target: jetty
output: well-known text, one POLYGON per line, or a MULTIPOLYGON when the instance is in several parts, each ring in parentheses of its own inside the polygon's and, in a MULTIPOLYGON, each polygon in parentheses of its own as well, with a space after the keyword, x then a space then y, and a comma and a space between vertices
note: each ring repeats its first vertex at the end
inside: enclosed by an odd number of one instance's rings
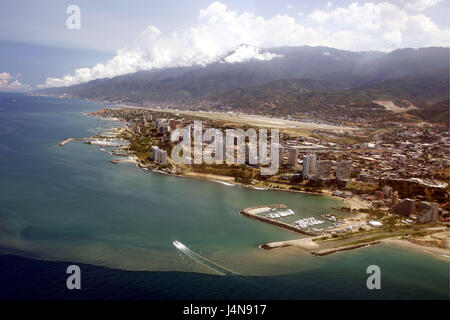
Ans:
POLYGON ((131 154, 127 152, 114 152, 113 150, 112 155, 117 156, 128 156, 131 154))
POLYGON ((380 241, 374 241, 370 242, 359 244, 344 246, 339 247, 331 248, 315 251, 311 251, 311 254, 318 256, 323 256, 342 251, 352 250, 355 249, 369 246, 374 245, 380 243, 380 241))
POLYGON ((273 209, 287 209, 286 205, 280 204, 272 204, 274 205, 259 206, 246 208, 240 211, 242 215, 274 225, 293 231, 299 233, 312 236, 316 236, 322 234, 321 232, 309 230, 300 226, 290 224, 267 217, 258 214, 271 211, 273 209))
POLYGON ((320 248, 319 244, 318 243, 314 241, 315 237, 308 237, 306 238, 296 239, 292 240, 288 240, 276 242, 266 243, 259 246, 263 249, 264 249, 268 250, 278 248, 293 246, 301 248, 309 252, 313 250, 316 250, 320 248))
POLYGON ((109 161, 114 164, 123 163, 136 163, 136 160, 132 159, 114 159, 109 161))
POLYGON ((59 143, 59 146, 63 146, 72 141, 73 140, 75 139, 73 138, 69 138, 65 140, 64 140, 59 143))
POLYGON ((89 141, 94 138, 68 138, 62 141, 58 144, 60 146, 64 146, 70 142, 73 141, 84 141, 86 144, 86 141, 89 141))

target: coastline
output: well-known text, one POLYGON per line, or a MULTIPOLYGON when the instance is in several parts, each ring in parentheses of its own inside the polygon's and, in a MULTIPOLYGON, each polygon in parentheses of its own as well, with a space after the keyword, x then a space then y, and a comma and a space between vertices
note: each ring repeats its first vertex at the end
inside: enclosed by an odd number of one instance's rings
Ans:
MULTIPOLYGON (((189 171, 182 174, 167 170, 152 170, 142 163, 136 155, 129 154, 127 159, 112 160, 113 163, 134 163, 142 169, 148 171, 168 174, 172 176, 199 179, 229 185, 244 187, 250 189, 256 190, 287 191, 319 196, 327 196, 346 203, 351 210, 357 210, 370 207, 370 203, 354 195, 348 198, 344 198, 333 195, 331 190, 323 189, 318 192, 299 190, 294 190, 286 188, 263 185, 249 185, 234 181, 234 177, 230 176, 200 173, 189 171)), ((278 243, 272 243, 264 244, 259 247, 266 249, 273 249, 279 247, 285 247, 290 246, 299 247, 308 251, 312 254, 320 256, 331 254, 337 252, 355 249, 381 243, 392 246, 396 246, 405 249, 413 249, 417 251, 429 253, 436 257, 449 260, 445 257, 450 256, 449 250, 420 245, 412 243, 406 240, 398 239, 383 239, 379 241, 375 241, 359 244, 339 246, 332 248, 320 248, 320 245, 308 239, 303 238, 286 241, 282 241, 278 243), (315 251, 312 249, 320 249, 315 251)), ((119 119, 113 119, 116 121, 124 122, 119 119)), ((115 129, 120 132, 123 128, 115 129)))
MULTIPOLYGON (((333 195, 331 190, 323 189, 319 192, 300 190, 296 190, 285 188, 279 188, 266 185, 248 185, 234 181, 234 178, 230 176, 226 176, 191 172, 187 172, 182 174, 178 174, 167 171, 163 171, 167 174, 180 177, 192 178, 206 180, 214 182, 230 183, 236 186, 246 187, 250 189, 264 191, 269 190, 276 191, 293 192, 318 196, 327 196, 340 201, 346 203, 351 210, 355 209, 357 210, 370 207, 370 203, 354 195, 348 198, 344 198, 333 195)), ((100 101, 88 99, 81 99, 83 100, 104 105, 105 106, 111 104, 119 108, 125 107, 126 108, 140 108, 154 110, 153 108, 147 108, 125 103, 118 104, 107 101, 100 101)), ((133 159, 124 159, 112 160, 111 163, 135 162, 137 166, 148 171, 152 171, 142 164, 137 156, 133 155, 128 155, 133 157, 133 159)), ((125 123, 120 119, 112 117, 106 119, 120 122, 125 125, 125 123)), ((104 117, 88 113, 87 115, 98 118, 105 119, 104 117)), ((123 127, 113 129, 120 133, 125 128, 123 127)), ((77 140, 76 138, 70 138, 70 141, 77 140)))

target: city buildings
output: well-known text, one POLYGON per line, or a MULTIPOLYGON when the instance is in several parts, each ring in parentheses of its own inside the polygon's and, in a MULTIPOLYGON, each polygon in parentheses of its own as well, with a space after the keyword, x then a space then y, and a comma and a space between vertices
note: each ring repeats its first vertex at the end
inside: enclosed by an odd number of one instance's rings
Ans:
POLYGON ((159 147, 157 146, 152 146, 152 160, 157 163, 164 165, 168 164, 167 163, 167 151, 159 149, 159 147))
POLYGON ((392 194, 393 190, 392 187, 388 186, 384 186, 383 188, 383 192, 386 199, 390 199, 392 198, 392 194))
POLYGON ((384 198, 384 194, 383 192, 378 190, 379 191, 375 191, 375 196, 376 200, 383 200, 384 198))
POLYGON ((331 161, 329 160, 320 160, 316 162, 316 179, 323 180, 323 179, 327 179, 330 177, 331 171, 331 161))
POLYGON ((183 121, 179 120, 170 119, 169 122, 169 126, 172 131, 176 129, 181 129, 182 127, 182 122, 183 121))
POLYGON ((417 216, 417 222, 422 223, 435 223, 438 221, 439 213, 439 207, 437 203, 432 203, 423 201, 418 205, 417 216))
POLYGON ((338 163, 337 161, 336 172, 336 179, 339 181, 347 181, 350 179, 352 170, 352 161, 339 161, 338 163))
POLYGON ((317 158, 316 154, 308 154, 303 157, 303 175, 304 179, 310 179, 314 177, 315 177, 316 172, 317 168, 317 158))
POLYGON ((394 206, 392 207, 395 212, 401 215, 405 216, 409 216, 409 215, 414 213, 415 211, 415 200, 413 199, 406 198, 394 206))
POLYGON ((298 158, 299 152, 297 148, 291 148, 290 150, 289 148, 288 155, 287 164, 292 167, 297 167, 298 165, 298 158))
POLYGON ((159 153, 158 155, 159 147, 157 146, 152 146, 152 160, 156 162, 158 161, 158 157, 159 153))
POLYGON ((397 205, 399 200, 399 196, 398 191, 394 191, 392 195, 392 203, 391 201, 392 206, 397 205))

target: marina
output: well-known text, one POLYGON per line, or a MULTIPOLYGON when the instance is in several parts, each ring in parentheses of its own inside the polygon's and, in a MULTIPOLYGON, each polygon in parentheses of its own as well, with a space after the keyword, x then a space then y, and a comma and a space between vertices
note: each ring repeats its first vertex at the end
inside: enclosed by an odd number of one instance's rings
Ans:
POLYGON ((98 139, 94 139, 92 140, 87 140, 83 143, 90 144, 99 146, 114 147, 123 147, 128 145, 127 141, 117 140, 98 139))
POLYGON ((272 205, 246 208, 240 211, 242 215, 262 221, 271 224, 302 234, 314 236, 322 234, 321 230, 313 230, 303 226, 301 225, 291 224, 274 219, 279 218, 282 216, 275 210, 283 209, 282 214, 286 216, 294 214, 294 213, 291 209, 287 209, 287 206, 282 204, 276 204, 272 205), (275 211, 274 213, 268 213, 272 211, 275 211))
POLYGON ((311 226, 323 224, 325 222, 317 219, 313 217, 309 217, 311 218, 307 218, 295 221, 294 224, 299 226, 303 228, 307 228, 311 226))

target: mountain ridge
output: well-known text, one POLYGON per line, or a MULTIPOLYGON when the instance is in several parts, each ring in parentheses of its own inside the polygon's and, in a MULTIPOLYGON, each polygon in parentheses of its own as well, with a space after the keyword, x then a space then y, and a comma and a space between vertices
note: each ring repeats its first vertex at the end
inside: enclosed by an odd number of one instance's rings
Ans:
MULTIPOLYGON (((265 48, 266 52, 278 55, 270 60, 253 60, 231 63, 218 61, 205 66, 199 65, 143 71, 107 79, 99 79, 69 87, 52 88, 34 91, 38 94, 62 95, 71 97, 140 104, 174 104, 190 106, 201 103, 215 105, 222 103, 233 105, 247 103, 249 107, 266 102, 276 106, 278 98, 291 100, 293 106, 289 106, 287 110, 306 110, 312 107, 325 108, 331 104, 369 103, 374 99, 386 97, 390 99, 405 99, 421 107, 429 106, 440 101, 448 99, 448 81, 450 48, 436 47, 414 49, 408 48, 395 50, 389 53, 374 51, 356 52, 324 47, 301 46, 303 47, 287 47, 265 48), (247 98, 255 100, 251 104, 247 98), (429 89, 422 90, 422 85, 429 89)), ((250 46, 245 43, 240 46, 250 46)))

